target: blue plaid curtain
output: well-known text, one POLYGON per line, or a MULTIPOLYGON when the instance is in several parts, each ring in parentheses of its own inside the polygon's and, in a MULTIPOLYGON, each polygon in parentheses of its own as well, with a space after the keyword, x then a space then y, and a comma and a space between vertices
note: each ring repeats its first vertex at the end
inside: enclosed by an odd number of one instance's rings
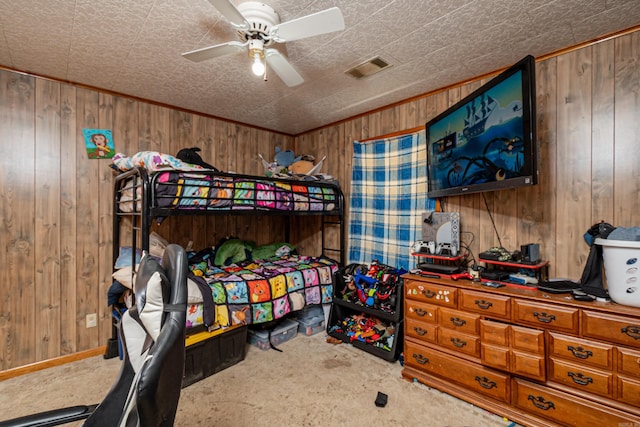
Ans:
POLYGON ((414 268, 416 263, 410 255, 410 247, 413 242, 421 239, 421 212, 435 209, 435 200, 427 198, 426 148, 425 133, 423 131, 391 138, 364 142, 354 141, 354 154, 351 186, 349 224, 349 253, 348 262, 366 264, 376 260, 393 267, 409 269, 414 268))

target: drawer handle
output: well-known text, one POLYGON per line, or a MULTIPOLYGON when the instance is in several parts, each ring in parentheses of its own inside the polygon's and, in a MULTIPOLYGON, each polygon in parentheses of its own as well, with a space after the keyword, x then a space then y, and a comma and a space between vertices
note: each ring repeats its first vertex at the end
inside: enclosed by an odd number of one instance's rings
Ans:
POLYGON ((417 363, 423 365, 429 363, 429 359, 425 357, 421 354, 418 354, 414 353, 413 356, 417 363))
POLYGON ((586 386, 591 383, 593 383, 593 379, 589 377, 585 377, 582 373, 575 373, 570 371, 569 370, 568 375, 574 382, 575 383, 582 386, 586 386))
POLYGON ((429 313, 425 310, 421 308, 416 308, 414 312, 415 312, 416 315, 422 317, 429 313))
POLYGON ((493 381, 490 380, 486 377, 482 377, 476 376, 475 379, 480 385, 482 387, 486 389, 491 389, 497 387, 497 384, 493 381))
POLYGON ((493 306, 492 302, 483 300, 475 300, 475 304, 481 309, 485 309, 484 310, 488 309, 493 306))
POLYGON ((590 350, 586 350, 579 346, 576 348, 570 345, 566 348, 577 358, 582 359, 587 359, 592 356, 593 356, 593 354, 590 350))
POLYGON ((426 335, 428 331, 423 329, 419 327, 414 327, 414 330, 417 335, 422 336, 426 335))
POLYGON ((540 409, 544 410, 555 409, 555 404, 551 401, 545 401, 543 397, 541 396, 536 397, 532 395, 528 395, 528 400, 531 400, 534 405, 535 406, 540 409))
POLYGON ((437 294, 429 289, 424 289, 426 290, 422 290, 422 292, 421 292, 424 296, 428 298, 432 298, 436 296, 436 295, 437 294))
POLYGON ((451 338, 451 340, 452 344, 458 348, 462 348, 467 345, 467 342, 458 338, 451 338))
POLYGON ((629 326, 622 328, 621 331, 632 338, 636 340, 640 339, 640 326, 636 326, 630 325, 629 326))
POLYGON ((460 327, 465 325, 466 324, 466 320, 458 318, 459 317, 451 317, 450 320, 454 325, 455 326, 460 327))
POLYGON ((539 322, 546 323, 550 323, 556 319, 555 315, 551 314, 547 314, 546 312, 540 312, 542 313, 537 312, 533 312, 533 316, 536 317, 539 322))

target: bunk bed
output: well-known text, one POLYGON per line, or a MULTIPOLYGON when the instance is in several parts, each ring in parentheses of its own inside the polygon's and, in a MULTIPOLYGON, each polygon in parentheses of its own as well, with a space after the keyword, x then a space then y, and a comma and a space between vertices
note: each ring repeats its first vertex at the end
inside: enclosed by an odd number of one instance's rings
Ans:
MULTIPOLYGON (((332 298, 334 273, 345 264, 345 250, 344 197, 337 182, 307 177, 300 179, 274 178, 222 172, 184 163, 174 157, 154 152, 141 152, 129 158, 118 154, 114 158, 112 167, 116 172, 113 199, 113 250, 114 270, 122 260, 124 247, 131 266, 135 266, 141 251, 150 251, 151 226, 153 222, 162 223, 167 217, 199 215, 278 215, 286 217, 312 215, 321 217, 321 254, 316 256, 304 255, 284 250, 267 259, 248 258, 238 263, 230 256, 224 265, 214 265, 212 255, 205 263, 201 258, 189 264, 198 289, 190 287, 187 326, 195 331, 202 326, 206 328, 270 322, 312 304, 330 303, 332 298), (333 227, 338 229, 338 247, 329 246, 327 232, 333 227)), ((119 355, 116 324, 121 313, 117 307, 112 306, 114 328, 106 350, 105 359, 119 355)), ((288 242, 290 234, 290 224, 288 220, 283 241, 288 242)))

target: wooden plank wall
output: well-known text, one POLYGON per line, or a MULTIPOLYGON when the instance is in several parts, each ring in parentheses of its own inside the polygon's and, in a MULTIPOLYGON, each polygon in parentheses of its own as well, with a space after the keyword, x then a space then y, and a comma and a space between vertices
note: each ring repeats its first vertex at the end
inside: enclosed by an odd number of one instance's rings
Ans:
MULTIPOLYGON (((640 133, 640 32, 635 32, 538 61, 536 65, 537 91, 537 126, 540 149, 539 185, 528 188, 491 192, 484 195, 474 194, 443 199, 444 211, 461 211, 462 239, 475 254, 499 244, 489 213, 490 211, 503 246, 510 250, 517 250, 522 244, 540 242, 543 258, 550 260, 550 274, 555 277, 580 278, 589 250, 582 237, 591 225, 601 220, 623 227, 640 226, 640 152, 638 148, 640 133)), ((329 170, 338 177, 348 201, 353 141, 368 139, 424 125, 430 119, 489 80, 485 79, 461 85, 300 135, 296 140, 296 150, 320 156, 329 153, 329 170)))
MULTIPOLYGON (((172 109, 157 105, 54 81, 0 70, 0 140, 4 151, 0 159, 0 257, 2 289, 0 300, 0 371, 105 345, 111 333, 111 320, 107 305, 107 290, 111 284, 112 262, 112 202, 113 174, 109 160, 88 159, 83 142, 82 128, 112 129, 117 150, 129 155, 145 149, 175 154, 180 148, 198 146, 204 159, 220 169, 262 175, 263 168, 257 154, 272 158, 276 146, 286 149, 293 148, 293 137, 172 109), (86 328, 86 314, 98 313, 98 328, 86 328)), ((283 239, 285 221, 281 218, 229 218, 220 216, 208 221, 202 218, 184 217, 152 227, 168 240, 185 246, 191 241, 197 250, 214 244, 221 238, 230 235, 255 240, 261 244, 283 239)))
MULTIPOLYGON (((0 371, 104 345, 111 332, 105 293, 111 282, 111 196, 113 179, 108 160, 88 160, 82 140, 83 126, 112 129, 117 150, 129 154, 146 149, 174 154, 181 148, 199 145, 204 159, 221 169, 247 173, 263 173, 256 153, 271 157, 276 147, 295 148, 297 154, 328 155, 323 171, 337 177, 348 201, 351 174, 352 142, 417 127, 481 85, 484 80, 464 84, 293 137, 66 84, 0 70, 0 139, 3 149, 0 164, 0 279, 3 285, 0 300, 0 371), (88 313, 98 313, 98 327, 87 329, 84 322, 88 313)), ((475 254, 498 243, 488 211, 490 211, 503 244, 511 250, 524 243, 541 242, 543 257, 551 261, 551 275, 579 279, 588 251, 581 234, 600 218, 618 226, 640 225, 640 152, 637 148, 640 134, 640 33, 635 32, 537 62, 538 137, 540 145, 540 184, 532 188, 486 193, 486 200, 480 195, 447 198, 444 204, 446 211, 461 211, 463 237, 475 254)), ((281 219, 266 224, 264 218, 216 217, 212 220, 193 218, 183 221, 169 220, 153 228, 169 240, 198 248, 213 244, 228 234, 267 243, 281 238, 285 225, 281 219)), ((318 252, 318 218, 309 221, 295 221, 293 240, 303 254, 318 252)), ((329 244, 337 247, 337 232, 329 233, 329 244)))

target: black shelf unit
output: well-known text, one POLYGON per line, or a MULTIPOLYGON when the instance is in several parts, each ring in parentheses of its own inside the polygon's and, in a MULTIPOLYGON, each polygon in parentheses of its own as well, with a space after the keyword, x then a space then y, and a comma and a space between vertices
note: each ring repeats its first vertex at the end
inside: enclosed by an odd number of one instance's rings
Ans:
MULTIPOLYGON (((540 282, 548 279, 549 261, 540 261, 535 264, 520 262, 489 260, 480 258, 478 262, 484 262, 488 269, 493 269, 503 271, 507 273, 517 272, 519 270, 527 270, 533 272, 536 279, 540 282)), ((537 284, 520 284, 509 281, 499 280, 493 280, 482 278, 483 282, 491 281, 501 283, 508 286, 531 290, 537 290, 537 284)))
POLYGON ((344 289, 344 282, 341 277, 344 273, 344 268, 336 272, 334 296, 331 307, 327 331, 328 335, 341 340, 344 343, 350 343, 355 347, 388 361, 396 361, 401 353, 403 346, 403 314, 402 310, 403 292, 403 279, 399 277, 395 290, 390 298, 395 299, 395 303, 389 304, 389 310, 385 310, 345 300, 337 296, 344 289), (394 327, 395 331, 392 345, 387 349, 380 347, 358 340, 352 340, 351 337, 333 327, 340 324, 347 317, 363 315, 372 317, 387 325, 394 327))

